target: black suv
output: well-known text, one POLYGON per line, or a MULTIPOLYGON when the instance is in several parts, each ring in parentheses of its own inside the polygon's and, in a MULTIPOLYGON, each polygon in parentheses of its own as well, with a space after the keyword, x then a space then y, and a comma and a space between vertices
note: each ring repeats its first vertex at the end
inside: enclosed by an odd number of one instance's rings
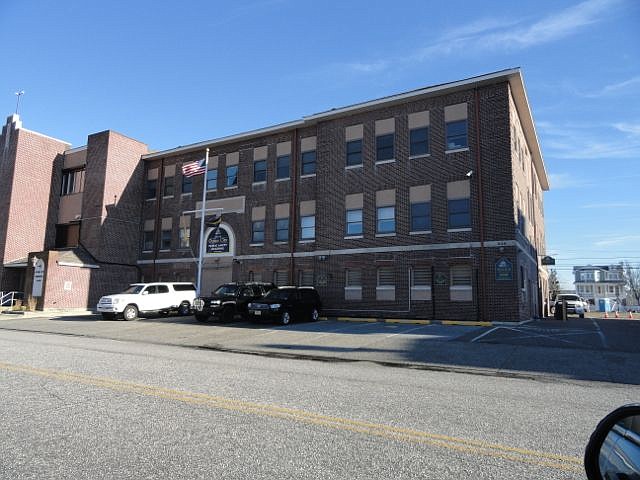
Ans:
POLYGON ((248 319, 255 321, 263 320, 272 321, 276 321, 283 325, 287 325, 293 320, 309 320, 314 321, 318 320, 321 307, 321 302, 317 291, 311 287, 292 287, 281 287, 271 290, 266 296, 259 300, 249 303, 248 308, 248 319))
POLYGON ((232 321, 238 313, 244 318, 247 313, 247 307, 248 303, 262 297, 276 286, 271 283, 249 282, 251 283, 230 283, 221 285, 208 297, 199 297, 195 299, 193 303, 195 316, 198 321, 202 322, 207 320, 211 317, 220 318, 224 321, 232 321))

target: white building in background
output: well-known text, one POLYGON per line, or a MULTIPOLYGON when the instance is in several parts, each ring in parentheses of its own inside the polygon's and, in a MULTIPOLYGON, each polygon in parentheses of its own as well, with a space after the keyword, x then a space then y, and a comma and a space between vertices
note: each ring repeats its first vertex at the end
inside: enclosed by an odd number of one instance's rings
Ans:
POLYGON ((622 265, 596 266, 589 265, 585 266, 575 266, 573 270, 575 278, 574 282, 576 293, 584 298, 592 304, 597 305, 600 298, 605 298, 616 299, 625 297, 625 283, 622 265))

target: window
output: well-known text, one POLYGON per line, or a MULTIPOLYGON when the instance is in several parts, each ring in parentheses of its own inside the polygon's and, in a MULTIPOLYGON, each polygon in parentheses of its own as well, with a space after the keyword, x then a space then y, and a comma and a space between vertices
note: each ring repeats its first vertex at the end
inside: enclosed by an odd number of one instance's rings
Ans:
POLYGON ((301 240, 315 240, 315 215, 311 215, 309 216, 303 216, 300 218, 301 232, 301 237, 300 235, 301 240))
POLYGON ((233 166, 228 166, 226 169, 226 187, 230 187, 237 186, 238 165, 231 165, 233 166))
POLYGON ((156 197, 157 185, 157 179, 148 179, 146 185, 145 199, 153 199, 156 197))
POLYGON ((470 265, 455 265, 450 268, 450 297, 451 301, 472 301, 472 270, 470 265))
POLYGON ((276 270, 275 272, 274 270, 273 283, 277 286, 285 286, 288 282, 288 272, 285 270, 276 270))
POLYGON ((384 135, 380 135, 376 137, 376 161, 390 160, 394 158, 394 134, 386 134, 384 135))
POLYGON ((316 173, 316 150, 311 151, 303 152, 301 156, 302 170, 301 175, 310 175, 316 173))
POLYGON ((312 270, 300 270, 299 273, 299 286, 314 286, 314 271, 312 270))
POLYGON ((389 206, 385 207, 377 207, 377 233, 381 234, 388 233, 395 233, 395 206, 389 206))
POLYGON ((421 202, 419 203, 411 203, 411 232, 427 231, 431 230, 431 202, 421 202))
POLYGON ((154 247, 154 232, 153 227, 152 225, 150 230, 146 226, 143 235, 143 251, 152 251, 154 247))
POLYGON ((192 177, 190 177, 183 175, 182 178, 182 194, 185 194, 192 193, 193 187, 193 181, 192 177))
MULTIPOLYGON (((217 169, 211 169, 207 171, 206 181, 206 185, 207 191, 212 191, 217 190, 217 183, 218 173, 217 169)), ((237 166, 236 168, 236 173, 237 171, 237 166)))
POLYGON ((267 179, 267 167, 266 160, 259 160, 254 162, 253 182, 265 182, 267 179))
POLYGON ((362 271, 358 269, 346 269, 345 272, 345 300, 362 300, 362 271))
POLYGON ((74 247, 78 246, 79 241, 80 229, 80 223, 72 223, 74 224, 56 225, 56 229, 55 248, 59 248, 74 247))
POLYGON ((179 248, 189 248, 190 244, 190 222, 191 218, 188 216, 180 216, 179 240, 179 248))
POLYGON ((411 299, 419 301, 420 300, 431 300, 431 272, 429 268, 425 267, 418 267, 411 270, 411 299))
POLYGON ((84 184, 85 170, 83 169, 77 169, 79 170, 63 171, 62 175, 61 196, 70 195, 70 194, 79 193, 83 191, 84 184))
POLYGON ((174 176, 165 176, 164 179, 164 183, 163 196, 168 197, 173 196, 174 194, 174 176))
POLYGON ((164 228, 161 233, 161 245, 160 249, 163 250, 169 250, 171 247, 171 239, 172 233, 171 229, 166 230, 164 228))
POLYGON ((468 147, 467 136, 467 119, 449 122, 446 123, 446 149, 449 150, 459 149, 468 147))
POLYGON ((276 224, 275 241, 280 242, 285 242, 289 240, 289 218, 281 218, 276 220, 276 224))
POLYGON ((346 165, 351 166, 362 165, 362 139, 357 139, 346 142, 346 165))
POLYGON ((423 127, 410 130, 410 156, 414 156, 425 155, 429 153, 428 132, 428 127, 423 127))
POLYGON ((286 179, 290 178, 290 155, 283 155, 276 158, 276 179, 286 179))
POLYGON ((264 243, 264 235, 265 223, 262 219, 261 221, 256 221, 252 222, 252 243, 264 243))
POLYGON ((346 210, 346 236, 362 235, 363 231, 363 214, 362 209, 355 209, 351 210, 346 210))
POLYGON ((461 199, 452 199, 448 200, 448 205, 449 227, 451 229, 471 228, 470 207, 470 198, 463 198, 461 199))
POLYGON ((379 267, 377 273, 377 277, 376 300, 395 301, 395 276, 393 267, 379 267))

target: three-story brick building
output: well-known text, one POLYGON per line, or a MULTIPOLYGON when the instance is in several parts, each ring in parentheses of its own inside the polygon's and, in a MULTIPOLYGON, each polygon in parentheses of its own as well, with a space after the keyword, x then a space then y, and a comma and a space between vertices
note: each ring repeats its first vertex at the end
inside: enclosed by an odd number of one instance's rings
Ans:
POLYGON ((538 315, 547 290, 547 276, 538 259, 545 254, 542 192, 548 189, 548 181, 520 71, 513 69, 408 92, 304 117, 284 124, 149 154, 130 144, 121 147, 139 161, 124 171, 100 170, 90 187, 85 179, 84 198, 98 191, 93 211, 82 211, 79 236, 86 251, 107 253, 91 253, 102 271, 112 270, 105 261, 112 246, 116 257, 135 250, 135 262, 128 253, 115 264, 137 265, 142 280, 196 280, 203 188, 207 216, 222 215, 221 225, 206 227, 201 290, 208 292, 224 281, 250 280, 316 286, 328 315, 474 320, 517 320, 538 315), (120 195, 118 187, 127 192, 127 209, 120 209, 117 219, 130 222, 126 228, 107 223, 107 197, 120 195), (208 173, 193 178, 182 175, 182 165, 204 158, 208 149, 208 173), (117 177, 114 188, 101 188, 113 175, 117 177))

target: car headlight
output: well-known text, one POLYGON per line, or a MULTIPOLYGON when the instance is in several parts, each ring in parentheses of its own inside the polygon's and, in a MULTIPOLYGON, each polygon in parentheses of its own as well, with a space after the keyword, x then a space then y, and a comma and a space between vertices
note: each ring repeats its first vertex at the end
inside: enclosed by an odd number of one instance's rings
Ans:
POLYGON ((251 308, 255 308, 254 307, 253 303, 248 303, 248 306, 247 307, 251 309, 251 308))
POLYGON ((219 300, 212 300, 211 303, 211 305, 220 305, 221 301, 219 300))
POLYGON ((269 308, 275 310, 277 310, 281 308, 281 304, 271 304, 269 308))

